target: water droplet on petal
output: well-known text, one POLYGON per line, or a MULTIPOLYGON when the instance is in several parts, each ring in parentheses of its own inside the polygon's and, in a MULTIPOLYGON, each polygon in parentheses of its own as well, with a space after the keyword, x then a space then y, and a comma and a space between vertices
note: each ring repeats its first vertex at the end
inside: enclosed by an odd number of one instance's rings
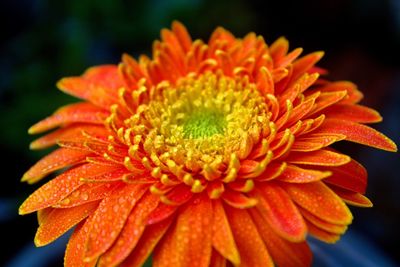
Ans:
POLYGON ((89 197, 87 193, 83 193, 82 195, 81 193, 81 199, 85 201, 88 200, 89 197))

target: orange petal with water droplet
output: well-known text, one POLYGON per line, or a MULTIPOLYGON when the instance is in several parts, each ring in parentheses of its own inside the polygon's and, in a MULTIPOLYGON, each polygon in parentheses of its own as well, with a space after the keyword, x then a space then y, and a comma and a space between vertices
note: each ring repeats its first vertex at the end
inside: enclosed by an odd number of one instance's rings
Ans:
POLYGON ((82 177, 92 177, 104 175, 106 173, 112 172, 116 170, 115 168, 111 168, 108 166, 103 166, 91 164, 85 164, 69 170, 58 176, 45 184, 28 197, 20 207, 18 212, 21 214, 25 214, 33 212, 37 210, 45 208, 50 206, 58 202, 63 199, 76 189, 84 183, 81 180, 82 177))
POLYGON ((332 135, 324 134, 307 134, 309 135, 304 135, 296 139, 293 144, 291 148, 291 151, 302 152, 306 152, 318 150, 324 147, 331 145, 331 144, 345 139, 346 135, 336 134, 330 134, 332 135))
POLYGON ((337 104, 324 110, 323 113, 329 118, 348 120, 353 122, 362 123, 374 123, 382 121, 382 118, 378 112, 370 108, 361 105, 347 104, 337 104))
POLYGON ((284 239, 277 235, 264 220, 259 212, 254 209, 253 208, 250 212, 257 229, 274 261, 278 266, 297 267, 306 267, 311 265, 312 257, 312 253, 307 243, 308 242, 291 242, 284 239))
POLYGON ((332 174, 328 171, 322 171, 306 169, 301 168, 294 165, 288 164, 283 172, 277 179, 280 181, 291 183, 308 183, 321 180, 327 177, 332 174))
POLYGON ((266 221, 275 231, 279 235, 289 241, 294 242, 304 241, 307 231, 306 226, 300 213, 292 201, 289 195, 279 186, 274 183, 267 183, 257 186, 258 190, 255 192, 258 197, 259 204, 256 207, 264 217, 266 221))
POLYGON ((321 229, 330 233, 337 234, 342 234, 347 230, 347 226, 345 225, 332 224, 314 215, 306 210, 299 207, 300 210, 305 219, 308 223, 312 223, 313 224, 317 227, 321 229))
POLYGON ((363 97, 362 93, 358 90, 356 85, 354 83, 347 81, 337 81, 335 82, 331 82, 326 84, 319 88, 317 89, 322 91, 323 92, 328 92, 343 91, 343 90, 347 91, 347 96, 340 101, 340 103, 345 104, 354 104, 359 102, 363 97))
POLYGON ((86 246, 85 257, 85 261, 90 261, 97 258, 107 250, 113 243, 122 229, 132 209, 147 189, 147 186, 135 185, 126 185, 115 191, 114 190, 113 194, 101 201, 98 208, 94 214, 93 222, 93 226, 89 232, 89 237, 86 246))
POLYGON ((90 154, 89 152, 73 150, 61 148, 50 153, 40 160, 25 173, 20 181, 27 181, 28 183, 32 183, 36 182, 40 180, 47 175, 55 171, 81 162, 90 154))
POLYGON ((148 192, 139 200, 137 206, 136 204, 131 213, 127 219, 123 229, 114 243, 111 248, 104 253, 99 259, 98 266, 115 266, 119 264, 128 256, 138 243, 139 240, 145 228, 146 224, 147 217, 151 211, 155 209, 159 201, 159 197, 148 192))
POLYGON ((101 109, 89 103, 77 103, 65 106, 56 111, 53 115, 37 123, 31 127, 28 131, 31 134, 35 134, 46 131, 64 124, 81 122, 82 123, 87 123, 102 124, 104 120, 109 114, 106 110, 101 109))
POLYGON ((147 226, 144 232, 136 246, 130 255, 121 263, 121 267, 141 267, 152 252, 154 248, 159 242, 166 232, 170 226, 172 222, 172 217, 171 217, 159 223, 153 225, 147 226))
POLYGON ((257 228, 249 214, 247 209, 240 209, 234 208, 227 206, 226 211, 237 247, 238 247, 241 259, 241 263, 240 266, 248 267, 257 266, 262 266, 266 267, 274 265, 272 260, 264 243, 257 229, 257 228))
POLYGON ((65 198, 60 201, 51 207, 58 208, 70 208, 74 207, 90 202, 103 199, 108 195, 111 194, 116 187, 121 186, 121 184, 117 182, 118 183, 86 183, 81 186, 75 190, 65 198))
POLYGON ((60 128, 33 141, 30 145, 30 149, 43 149, 54 145, 60 140, 73 140, 77 141, 84 140, 88 140, 83 136, 83 132, 92 133, 90 134, 102 133, 100 134, 106 133, 105 127, 94 125, 77 123, 63 128, 60 128))
POLYGON ((173 214, 174 214, 178 207, 179 206, 173 205, 168 205, 164 203, 159 203, 158 207, 149 215, 147 223, 150 225, 158 223, 168 218, 173 214))
POLYGON ((212 244, 215 249, 225 258, 229 260, 234 266, 240 265, 240 256, 229 224, 225 210, 220 200, 214 200, 213 203, 213 211, 214 209, 213 218, 213 225, 212 244))
POLYGON ((397 152, 397 147, 395 143, 387 137, 374 129, 367 126, 349 121, 336 119, 332 119, 326 118, 324 122, 315 132, 316 133, 341 134, 346 135, 346 140, 362 144, 384 150, 392 152, 397 152))
POLYGON ((71 236, 67 245, 67 246, 64 258, 64 267, 74 267, 78 266, 83 267, 93 267, 96 265, 97 259, 95 259, 89 262, 85 262, 84 260, 85 244, 87 240, 88 236, 89 230, 92 226, 93 216, 91 216, 84 221, 78 224, 71 236))
POLYGON ((333 224, 349 225, 352 220, 352 215, 350 211, 343 201, 330 189, 321 181, 317 181, 317 182, 302 184, 281 183, 281 185, 291 197, 294 202, 314 215, 333 224))
POLYGON ((308 152, 294 152, 290 153, 288 157, 285 160, 290 163, 295 164, 317 165, 322 166, 338 166, 343 165, 349 163, 351 159, 349 156, 324 149, 308 152))
POLYGON ((177 218, 175 227, 169 231, 164 239, 155 250, 153 261, 154 267, 161 266, 171 267, 176 266, 194 266, 207 267, 210 261, 212 246, 211 247, 212 233, 212 209, 211 202, 205 194, 203 194, 191 200, 181 211, 177 218))
POLYGON ((97 208, 99 202, 94 202, 67 209, 52 209, 50 213, 42 220, 40 225, 36 233, 34 241, 36 246, 40 247, 48 244, 52 242, 63 234, 90 214, 97 208))

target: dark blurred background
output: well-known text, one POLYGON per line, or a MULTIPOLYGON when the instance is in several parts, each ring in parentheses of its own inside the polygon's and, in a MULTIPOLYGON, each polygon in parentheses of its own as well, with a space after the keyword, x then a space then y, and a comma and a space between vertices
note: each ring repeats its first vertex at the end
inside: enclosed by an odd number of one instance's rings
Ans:
MULTIPOLYGON (((136 57, 142 53, 149 54, 153 40, 158 38, 160 29, 169 26, 173 20, 179 20, 186 25, 194 38, 207 39, 215 27, 221 25, 240 37, 251 31, 264 36, 268 44, 283 35, 289 39, 291 48, 302 47, 308 52, 323 50, 327 53, 319 65, 329 70, 329 78, 336 80, 350 80, 356 83, 365 95, 363 103, 380 111, 384 118, 384 122, 374 126, 400 144, 400 119, 400 0, 378 0, 293 1, 203 0, 175 0, 167 1, 157 0, 125 1, 109 0, 95 1, 73 0, 1 0, 0 5, 0 112, 1 183, 0 188, 0 231, 1 243, 0 266, 61 266, 66 237, 50 248, 33 249, 33 239, 37 225, 36 215, 18 216, 17 211, 19 204, 40 185, 29 186, 19 182, 21 175, 47 151, 29 151, 29 143, 35 138, 27 135, 29 126, 53 112, 57 107, 76 100, 63 94, 55 88, 56 81, 64 76, 79 75, 89 66, 107 63, 118 63, 122 53, 126 52, 136 57)), ((348 252, 351 258, 366 257, 360 266, 390 266, 400 262, 398 243, 400 239, 400 202, 399 155, 347 143, 338 146, 366 166, 369 172, 368 196, 375 203, 372 209, 351 208, 356 218, 343 242, 324 250, 324 245, 311 241, 317 257, 323 254, 336 260, 335 266, 346 266, 350 262, 340 261, 332 253, 338 253, 339 257, 345 257, 348 252)), ((315 265, 331 266, 328 261, 317 259, 315 265)))

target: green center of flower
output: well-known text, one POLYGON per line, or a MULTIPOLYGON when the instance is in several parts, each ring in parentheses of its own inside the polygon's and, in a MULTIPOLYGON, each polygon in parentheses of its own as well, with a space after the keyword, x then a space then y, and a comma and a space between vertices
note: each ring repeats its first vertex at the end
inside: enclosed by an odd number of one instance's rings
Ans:
POLYGON ((204 138, 212 136, 216 134, 223 134, 226 127, 226 120, 224 114, 216 110, 204 108, 192 111, 192 113, 188 115, 186 119, 183 123, 183 130, 185 138, 204 138))

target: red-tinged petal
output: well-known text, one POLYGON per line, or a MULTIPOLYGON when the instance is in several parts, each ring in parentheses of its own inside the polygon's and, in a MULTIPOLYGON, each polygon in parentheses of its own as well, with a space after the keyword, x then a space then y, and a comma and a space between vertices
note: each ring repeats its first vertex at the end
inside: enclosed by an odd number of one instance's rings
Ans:
POLYGON ((156 249, 153 259, 153 265, 156 267, 160 266, 167 267, 185 267, 183 266, 205 267, 209 266, 212 248, 211 244, 212 236, 212 207, 211 202, 206 195, 201 195, 190 201, 181 211, 177 218, 175 228, 168 232, 167 236, 164 238, 156 249))
POLYGON ((159 223, 153 225, 147 226, 139 241, 134 249, 130 255, 121 263, 121 267, 141 267, 150 255, 154 248, 159 242, 166 232, 170 226, 172 222, 172 217, 159 223))
POLYGON ((350 211, 343 201, 330 189, 322 182, 318 181, 317 182, 302 184, 298 184, 282 183, 281 185, 291 197, 294 202, 314 215, 323 219, 333 224, 349 225, 352 220, 352 215, 350 211))
POLYGON ((90 261, 97 258, 107 250, 113 243, 122 229, 132 209, 147 189, 147 186, 135 185, 127 185, 113 192, 113 194, 103 200, 100 204, 94 215, 93 222, 93 226, 89 233, 88 241, 86 246, 85 261, 90 261))
POLYGON ((77 141, 82 140, 87 140, 84 137, 83 132, 94 134, 97 132, 105 133, 105 130, 103 126, 84 124, 78 123, 76 124, 70 125, 66 127, 58 129, 35 140, 30 144, 30 149, 43 149, 55 145, 58 141, 63 139, 66 140, 73 140, 77 141))
POLYGON ((249 197, 241 193, 233 191, 229 189, 228 189, 226 190, 225 190, 222 196, 222 199, 228 204, 233 207, 241 209, 246 208, 254 207, 257 203, 257 199, 249 197))
POLYGON ((90 216, 89 218, 82 222, 78 224, 70 238, 67 246, 64 258, 64 267, 93 267, 96 265, 97 259, 91 260, 93 261, 85 262, 84 259, 85 246, 88 236, 89 230, 92 226, 93 220, 93 216, 90 216))
POLYGON ((240 265, 240 256, 229 224, 225 210, 220 200, 214 200, 213 203, 213 211, 214 209, 213 218, 213 225, 212 244, 215 249, 225 258, 229 260, 234 266, 240 265))
POLYGON ((225 258, 215 250, 212 250, 212 256, 211 254, 210 265, 208 266, 217 267, 226 267, 227 262, 225 258))
POLYGON ((253 221, 246 209, 240 209, 234 208, 227 206, 226 209, 227 216, 233 233, 234 238, 240 253, 241 261, 240 266, 246 267, 261 266, 265 267, 274 265, 272 260, 264 243, 258 231, 256 226, 253 221))
POLYGON ((371 201, 366 197, 360 193, 354 192, 337 187, 333 186, 329 187, 345 202, 353 206, 364 207, 372 207, 373 205, 371 201))
POLYGON ((331 172, 327 171, 323 171, 325 172, 315 170, 305 169, 290 164, 286 166, 286 167, 282 174, 277 178, 280 181, 291 183, 308 183, 321 180, 324 179, 330 175, 331 175, 331 172))
POLYGON ((290 153, 288 157, 285 160, 290 163, 295 164, 301 164, 323 166, 338 166, 343 165, 349 163, 351 159, 349 156, 338 153, 331 151, 322 149, 317 151, 305 152, 294 152, 290 153))
POLYGON ((339 119, 344 120, 349 120, 354 122, 363 123, 374 123, 382 121, 382 118, 378 112, 370 108, 364 106, 351 104, 337 104, 324 110, 323 113, 329 118, 339 119))
POLYGON ((115 171, 117 169, 107 166, 103 166, 91 164, 85 164, 78 167, 76 167, 67 171, 53 179, 41 187, 28 197, 22 205, 20 206, 19 211, 20 214, 25 214, 33 212, 37 210, 45 208, 50 206, 60 201, 66 197, 84 183, 80 179, 84 177, 86 178, 104 175, 104 174, 115 171))
POLYGON ((112 193, 115 188, 122 184, 118 183, 100 183, 102 184, 94 183, 85 183, 59 202, 51 206, 57 208, 70 208, 94 201, 103 199, 108 195, 112 193))
POLYGON ((264 217, 266 221, 275 231, 279 235, 289 241, 294 242, 304 241, 307 231, 306 226, 300 213, 288 194, 279 186, 273 183, 269 183, 258 186, 259 190, 255 193, 259 202, 256 207, 264 217))
POLYGON ((367 126, 349 121, 336 119, 331 119, 327 118, 324 122, 315 132, 316 133, 341 134, 346 135, 346 140, 362 144, 384 150, 392 152, 397 152, 397 147, 395 143, 387 137, 374 129, 367 126))
POLYGON ((36 246, 40 247, 48 244, 52 242, 63 234, 90 214, 97 208, 98 204, 97 202, 94 202, 67 209, 52 209, 50 213, 42 221, 38 229, 34 240, 36 246))
POLYGON ((178 206, 183 204, 189 200, 193 195, 189 187, 183 184, 177 186, 165 195, 161 196, 161 201, 168 205, 173 205, 178 206))
POLYGON ((111 248, 102 255, 99 260, 98 265, 99 267, 104 266, 115 266, 121 263, 129 254, 133 250, 137 244, 146 226, 147 217, 156 207, 159 201, 159 197, 148 192, 143 198, 139 200, 138 204, 134 207, 131 213, 126 221, 125 225, 117 239, 111 248))
POLYGON ((46 156, 40 160, 25 173, 20 181, 26 181, 29 183, 34 183, 38 181, 50 173, 55 171, 81 162, 85 160, 85 158, 91 153, 87 152, 61 148, 54 151, 46 156))
POLYGON ((291 242, 284 239, 277 235, 264 220, 259 212, 254 209, 250 210, 252 217, 257 229, 274 261, 278 266, 297 267, 306 267, 311 265, 312 257, 312 253, 307 243, 308 242, 291 242))
POLYGON ((341 235, 332 233, 325 231, 311 223, 307 222, 307 226, 310 234, 316 238, 324 242, 332 244, 337 242, 340 238, 341 235))
POLYGON ((318 227, 319 228, 330 233, 337 234, 342 234, 347 230, 347 226, 345 225, 339 225, 330 223, 316 216, 304 209, 300 208, 299 208, 307 223, 311 223, 318 227))
POLYGON ((173 214, 174 214, 178 207, 179 206, 173 205, 168 205, 163 203, 159 203, 159 204, 155 210, 149 215, 147 223, 150 225, 158 223, 168 218, 173 214))
POLYGON ((350 162, 344 165, 340 166, 333 167, 329 167, 329 171, 331 171, 332 175, 325 179, 324 182, 330 184, 352 191, 354 191, 362 194, 365 193, 366 188, 367 184, 367 172, 365 168, 361 164, 356 161, 352 159, 350 162))
POLYGON ((102 124, 104 120, 110 113, 105 110, 101 109, 89 103, 76 103, 63 107, 58 110, 51 116, 37 123, 31 127, 28 131, 31 134, 35 134, 46 131, 64 124, 79 122, 86 123, 102 124))

